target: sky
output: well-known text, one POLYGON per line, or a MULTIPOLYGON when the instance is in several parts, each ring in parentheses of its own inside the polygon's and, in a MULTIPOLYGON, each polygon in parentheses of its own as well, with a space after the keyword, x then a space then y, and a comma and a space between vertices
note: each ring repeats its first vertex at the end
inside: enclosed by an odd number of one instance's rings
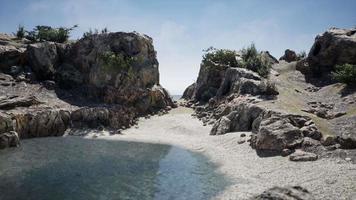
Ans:
POLYGON ((181 94, 185 88, 196 80, 198 74, 203 53, 203 49, 213 46, 217 48, 224 48, 238 50, 249 45, 253 42, 259 50, 267 50, 274 56, 278 58, 283 54, 285 49, 289 48, 297 52, 304 51, 308 52, 316 36, 331 27, 349 28, 356 27, 356 0, 300 0, 296 1, 280 0, 180 0, 171 1, 167 0, 45 0, 0 0, 0 32, 14 33, 19 24, 24 25, 26 29, 32 29, 35 25, 65 26, 80 25, 71 35, 72 39, 79 39, 84 32, 95 28, 100 29, 107 27, 111 32, 122 31, 128 32, 135 31, 152 36, 160 65, 160 83, 172 94, 181 94))

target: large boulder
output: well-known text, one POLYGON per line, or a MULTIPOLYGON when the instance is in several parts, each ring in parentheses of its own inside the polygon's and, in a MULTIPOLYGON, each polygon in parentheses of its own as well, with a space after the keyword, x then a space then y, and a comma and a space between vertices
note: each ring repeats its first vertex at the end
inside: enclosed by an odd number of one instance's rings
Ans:
POLYGON ((193 98, 191 97, 193 97, 196 85, 196 83, 194 83, 192 84, 186 88, 184 92, 183 93, 182 98, 186 100, 189 100, 193 98))
POLYGON ((250 200, 313 200, 315 199, 311 193, 307 190, 299 186, 296 186, 292 187, 274 187, 265 191, 261 194, 254 197, 250 198, 250 200))
POLYGON ((263 108, 253 104, 246 104, 242 103, 244 104, 239 104, 231 109, 232 111, 227 114, 228 115, 222 117, 214 124, 212 129, 210 133, 210 135, 220 135, 235 131, 250 131, 256 129, 256 125, 258 118, 265 110, 263 108))
POLYGON ((310 133, 303 127, 308 127, 310 123, 310 118, 306 116, 295 115, 291 114, 284 114, 276 112, 270 111, 262 114, 260 117, 261 119, 258 127, 257 133, 252 136, 251 146, 257 150, 261 151, 265 151, 282 152, 283 149, 294 149, 301 146, 303 139, 310 133), (303 133, 304 128, 306 133, 303 133))
POLYGON ((49 136, 62 136, 70 124, 70 112, 63 110, 57 110, 51 109, 53 110, 44 110, 36 112, 27 112, 23 114, 12 114, 16 124, 15 129, 18 133, 20 138, 44 137, 49 136))
POLYGON ((20 144, 18 134, 14 131, 9 131, 11 132, 1 133, 0 134, 0 149, 2 149, 10 147, 18 147, 20 144))
POLYGON ((298 56, 297 55, 293 50, 287 49, 286 49, 284 55, 282 57, 281 56, 279 60, 283 60, 287 62, 291 62, 296 61, 298 60, 298 56))
POLYGON ((352 64, 356 64, 356 28, 348 29, 331 28, 322 34, 317 36, 313 45, 306 59, 297 64, 297 69, 298 69, 305 73, 310 73, 315 75, 319 75, 326 72, 327 73, 333 70, 335 65, 339 65, 347 63, 352 64))

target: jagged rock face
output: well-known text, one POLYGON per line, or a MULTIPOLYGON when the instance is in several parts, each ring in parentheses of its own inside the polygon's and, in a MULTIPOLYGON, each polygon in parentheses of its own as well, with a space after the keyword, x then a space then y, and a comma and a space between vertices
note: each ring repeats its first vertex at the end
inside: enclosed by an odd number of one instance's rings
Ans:
POLYGON ((298 59, 298 58, 297 54, 293 51, 289 49, 286 49, 284 55, 282 57, 281 56, 279 60, 283 60, 287 62, 291 62, 299 60, 298 59))
POLYGON ((228 66, 217 65, 213 67, 206 66, 202 64, 201 63, 199 74, 196 82, 195 91, 193 97, 194 100, 207 102, 208 100, 216 95, 225 75, 225 72, 228 67, 228 66))
POLYGON ((331 28, 322 34, 317 36, 313 45, 305 61, 302 61, 296 68, 300 70, 305 73, 311 73, 317 75, 333 70, 335 65, 339 65, 347 63, 352 64, 356 64, 356 29, 347 29, 331 28))
POLYGON ((54 74, 56 65, 58 65, 59 59, 56 44, 52 42, 44 42, 42 43, 32 44, 27 47, 28 61, 30 66, 37 76, 38 79, 43 80, 49 80, 53 79, 54 74))
POLYGON ((251 198, 250 200, 313 200, 315 199, 309 191, 303 188, 298 186, 293 186, 295 187, 274 187, 265 191, 261 194, 251 198))

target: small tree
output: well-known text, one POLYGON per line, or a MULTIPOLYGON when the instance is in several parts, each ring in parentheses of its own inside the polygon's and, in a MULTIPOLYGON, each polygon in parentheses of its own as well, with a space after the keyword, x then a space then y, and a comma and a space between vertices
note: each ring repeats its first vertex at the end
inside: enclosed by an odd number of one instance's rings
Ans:
POLYGON ((62 43, 66 42, 69 38, 70 34, 71 31, 78 27, 78 25, 74 25, 73 27, 67 28, 65 27, 53 28, 50 26, 36 26, 32 31, 26 32, 28 33, 26 37, 28 39, 32 41, 50 41, 55 42, 62 43))
POLYGON ((16 37, 19 39, 21 39, 25 37, 25 33, 26 33, 25 29, 23 25, 19 25, 17 30, 16 33, 16 37))
POLYGON ((253 43, 248 47, 246 48, 241 50, 242 56, 242 61, 243 59, 242 66, 245 68, 253 71, 258 73, 259 75, 263 77, 267 77, 268 76, 270 71, 271 65, 268 61, 268 60, 262 58, 261 53, 257 51, 257 50, 254 44, 253 43))
POLYGON ((348 64, 344 64, 342 65, 338 65, 334 68, 336 69, 335 72, 332 72, 332 78, 338 81, 349 85, 354 84, 356 84, 356 65, 348 64))

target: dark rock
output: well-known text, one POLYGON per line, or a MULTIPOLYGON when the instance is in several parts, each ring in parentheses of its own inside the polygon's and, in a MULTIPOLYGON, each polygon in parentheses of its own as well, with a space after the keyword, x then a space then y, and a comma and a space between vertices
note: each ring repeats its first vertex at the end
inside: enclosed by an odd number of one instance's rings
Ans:
POLYGON ((0 133, 0 149, 2 149, 10 147, 18 147, 20 144, 18 134, 14 131, 9 131, 11 132, 0 133))
POLYGON ((278 60, 285 60, 286 62, 290 62, 297 61, 298 57, 296 53, 293 51, 289 49, 286 49, 284 55, 278 60))
POLYGON ((355 149, 356 147, 356 135, 352 133, 345 133, 347 132, 343 133, 341 134, 343 135, 337 136, 336 141, 342 146, 339 148, 346 149, 355 149))
POLYGON ((328 146, 336 144, 336 137, 332 136, 326 136, 321 139, 321 144, 325 146, 328 146))
POLYGON ((58 56, 56 44, 52 42, 44 42, 42 43, 32 44, 27 47, 27 51, 29 64, 32 69, 40 80, 48 80, 46 79, 52 80, 55 72, 55 68, 59 61, 59 56, 58 56))
POLYGON ((315 199, 309 191, 299 186, 296 186, 292 187, 274 187, 270 189, 265 191, 261 194, 254 197, 250 198, 250 200, 313 200, 315 199))

